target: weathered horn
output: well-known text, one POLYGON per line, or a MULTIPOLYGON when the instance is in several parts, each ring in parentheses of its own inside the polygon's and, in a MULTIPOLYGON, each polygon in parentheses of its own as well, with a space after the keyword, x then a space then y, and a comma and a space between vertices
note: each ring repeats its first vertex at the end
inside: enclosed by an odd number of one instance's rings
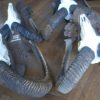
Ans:
MULTIPOLYGON (((6 64, 5 62, 0 62, 0 85, 6 85, 4 86, 11 90, 21 95, 33 97, 42 97, 46 95, 52 88, 52 81, 50 75, 50 73, 48 69, 48 66, 41 52, 37 46, 35 46, 36 50, 36 52, 38 56, 42 63, 45 76, 42 80, 39 80, 35 81, 37 80, 31 81, 29 80, 24 78, 23 76, 18 74, 19 73, 14 71, 16 70, 11 69, 16 67, 12 63, 12 67, 12 68, 6 64)), ((18 33, 14 34, 13 35, 9 45, 11 46, 6 45, 10 48, 11 48, 10 51, 12 51, 11 54, 13 51, 13 58, 17 57, 18 58, 13 60, 17 60, 16 64, 21 64, 20 69, 21 71, 23 66, 22 65, 26 63, 26 60, 30 60, 26 57, 29 56, 30 56, 26 49, 24 44, 20 37, 18 36, 19 34, 18 33), (25 54, 25 58, 24 56, 25 54), (16 37, 18 38, 15 38, 16 37)), ((34 66, 33 64, 32 66, 34 66)), ((15 64, 15 61, 14 62, 15 64)))
POLYGON ((56 86, 57 90, 62 93, 65 94, 69 93, 77 84, 82 77, 83 75, 89 67, 89 66, 91 63, 91 62, 94 58, 94 53, 90 48, 86 47, 84 47, 78 54, 74 60, 71 64, 67 69, 63 71, 64 73, 60 75, 60 76, 57 81, 56 86))
POLYGON ((12 30, 19 33, 19 34, 29 40, 36 42, 42 42, 43 40, 42 36, 41 35, 36 33, 35 31, 31 33, 31 32, 26 29, 27 28, 23 26, 23 25, 16 22, 13 22, 11 26, 12 30))
POLYGON ((29 96, 34 97, 40 97, 44 96, 51 90, 52 86, 52 84, 50 80, 49 79, 46 83, 45 79, 43 82, 43 80, 41 81, 30 81, 20 76, 12 70, 11 69, 5 62, 1 62, 0 60, 0 84, 3 85, 4 85, 11 90, 21 95, 29 96))

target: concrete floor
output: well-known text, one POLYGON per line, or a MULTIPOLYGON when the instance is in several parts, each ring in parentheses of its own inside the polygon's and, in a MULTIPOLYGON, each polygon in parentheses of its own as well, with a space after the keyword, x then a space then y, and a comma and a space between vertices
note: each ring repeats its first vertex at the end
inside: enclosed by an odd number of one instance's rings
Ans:
MULTIPOLYGON (((96 65, 91 65, 90 67, 85 74, 81 80, 78 84, 76 88, 68 94, 66 95, 58 95, 50 94, 45 97, 40 99, 35 99, 38 100, 100 100, 100 77, 99 79, 100 73, 100 64, 94 64, 96 65)), ((65 23, 64 21, 55 32, 52 39, 50 41, 40 44, 39 46, 41 49, 47 60, 49 65, 53 67, 50 67, 52 72, 52 76, 53 75, 55 79, 56 78, 58 71, 59 73, 62 58, 63 56, 64 48, 63 35, 60 33, 63 33, 63 30, 65 23)), ((50 4, 52 0, 26 0, 27 3, 32 7, 34 11, 34 15, 33 17, 35 20, 40 30, 44 27, 45 23, 47 22, 50 17, 52 13, 52 9, 51 11, 50 8, 49 2, 50 4)), ((20 96, 8 90, 1 86, 0 87, 0 100, 32 100, 36 100, 34 99, 20 96)), ((16 2, 13 0, 0 0, 0 25, 2 26, 3 23, 6 19, 7 13, 6 15, 7 6, 8 2, 16 2)), ((73 54, 74 56, 76 52, 73 52, 73 54)), ((76 47, 75 50, 73 51, 76 51, 76 47)))

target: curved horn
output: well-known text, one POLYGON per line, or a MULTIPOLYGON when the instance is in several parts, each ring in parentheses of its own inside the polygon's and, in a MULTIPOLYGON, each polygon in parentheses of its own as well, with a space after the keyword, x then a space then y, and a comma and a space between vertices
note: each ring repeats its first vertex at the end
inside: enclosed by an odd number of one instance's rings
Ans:
POLYGON ((60 23, 61 24, 64 19, 67 15, 67 10, 64 8, 61 9, 54 14, 50 19, 46 25, 42 33, 44 39, 47 40, 49 39, 52 34, 52 32, 56 29, 57 25, 58 27, 60 23))
MULTIPOLYGON (((44 96, 51 90, 52 86, 52 82, 50 76, 50 75, 47 64, 41 52, 38 47, 36 47, 38 56, 41 61, 42 62, 45 75, 44 79, 37 81, 33 80, 35 81, 32 81, 25 79, 21 76, 16 73, 14 73, 14 71, 9 68, 9 66, 5 65, 8 66, 3 68, 4 72, 3 71, 4 75, 3 76, 1 75, 3 82, 3 84, 5 84, 7 88, 8 88, 13 91, 19 94, 28 96, 33 97, 40 97, 44 96)), ((19 49, 19 53, 21 53, 20 51, 19 49)), ((22 51, 25 52, 25 51, 26 50, 22 51)), ((22 65, 21 69, 23 67, 22 65)), ((1 67, 0 69, 1 71, 1 67)))
POLYGON ((0 62, 0 84, 3 85, 4 85, 11 90, 18 93, 19 94, 27 96, 36 97, 40 97, 44 96, 51 90, 52 86, 52 84, 50 80, 46 81, 48 82, 42 81, 30 81, 26 79, 25 79, 14 72, 10 68, 6 63, 2 62, 0 62))
MULTIPOLYGON (((36 52, 43 65, 45 76, 42 80, 36 81, 31 81, 27 79, 26 79, 18 74, 18 73, 11 69, 6 63, 2 62, 0 62, 0 84, 3 85, 4 85, 11 90, 19 94, 33 97, 40 97, 44 96, 51 90, 52 86, 52 82, 50 76, 49 69, 48 71, 48 66, 41 52, 37 46, 34 46, 36 52)), ((23 52, 27 55, 26 52, 27 54, 26 50, 23 49, 25 49, 24 45, 22 41, 18 40, 19 41, 11 41, 13 42, 17 42, 16 44, 19 45, 19 48, 16 49, 18 49, 18 53, 14 54, 16 55, 18 54, 17 58, 24 55, 23 52)), ((15 45, 15 49, 12 50, 15 50, 16 48, 16 47, 15 43, 12 44, 15 45)), ((18 58, 21 60, 22 61, 22 58, 18 58)), ((21 64, 25 63, 26 62, 21 62, 23 63, 21 64)), ((14 65, 13 69, 15 67, 14 65)), ((22 67, 24 66, 20 66, 22 67)))
POLYGON ((90 48, 86 47, 84 47, 78 54, 74 61, 73 62, 65 72, 64 70, 63 76, 61 73, 61 75, 58 79, 56 85, 57 90, 60 92, 65 94, 70 92, 76 85, 82 77, 83 75, 89 67, 89 66, 91 63, 91 62, 94 58, 94 53, 90 48))
POLYGON ((24 26, 16 22, 13 22, 11 26, 12 30, 16 32, 21 33, 19 34, 29 40, 36 42, 40 42, 44 40, 43 39, 41 35, 40 34, 36 34, 36 32, 32 32, 32 33, 27 30, 24 26))

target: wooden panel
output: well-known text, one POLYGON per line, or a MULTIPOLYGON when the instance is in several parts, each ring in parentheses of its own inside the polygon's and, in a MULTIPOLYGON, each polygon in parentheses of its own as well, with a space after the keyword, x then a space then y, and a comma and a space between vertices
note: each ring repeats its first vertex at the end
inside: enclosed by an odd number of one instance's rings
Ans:
POLYGON ((92 1, 88 1, 89 5, 95 10, 99 12, 100 12, 100 1, 98 0, 94 0, 92 1))

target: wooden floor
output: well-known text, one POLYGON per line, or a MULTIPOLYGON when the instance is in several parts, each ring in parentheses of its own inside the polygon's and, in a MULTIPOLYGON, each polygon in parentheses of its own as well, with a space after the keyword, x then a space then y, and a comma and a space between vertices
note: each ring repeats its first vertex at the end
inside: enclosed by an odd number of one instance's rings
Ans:
MULTIPOLYGON (((75 89, 68 94, 66 95, 58 95, 50 94, 44 97, 45 98, 38 99, 34 99, 26 97, 23 97, 15 94, 10 91, 6 91, 8 90, 1 86, 0 87, 0 100, 35 100, 100 100, 100 62, 99 64, 91 65, 90 67, 85 74, 75 89), (6 95, 8 96, 5 96, 6 95)), ((39 46, 44 55, 48 62, 49 66, 51 66, 50 69, 55 79, 60 70, 62 58, 63 57, 64 49, 63 31, 66 22, 63 22, 54 33, 54 34, 50 40, 46 42, 39 44, 39 46)), ((53 0, 26 0, 26 1, 33 9, 33 17, 36 22, 39 29, 42 30, 45 25, 52 14, 52 12, 51 5, 50 5, 53 0)), ((14 0, 0 0, 0 26, 2 26, 2 25, 6 19, 7 15, 6 10, 7 10, 7 6, 8 2, 13 2, 15 4, 16 1, 14 0)), ((73 56, 74 55, 76 54, 76 48, 74 48, 73 56)), ((98 11, 100 11, 99 8, 98 11)))

